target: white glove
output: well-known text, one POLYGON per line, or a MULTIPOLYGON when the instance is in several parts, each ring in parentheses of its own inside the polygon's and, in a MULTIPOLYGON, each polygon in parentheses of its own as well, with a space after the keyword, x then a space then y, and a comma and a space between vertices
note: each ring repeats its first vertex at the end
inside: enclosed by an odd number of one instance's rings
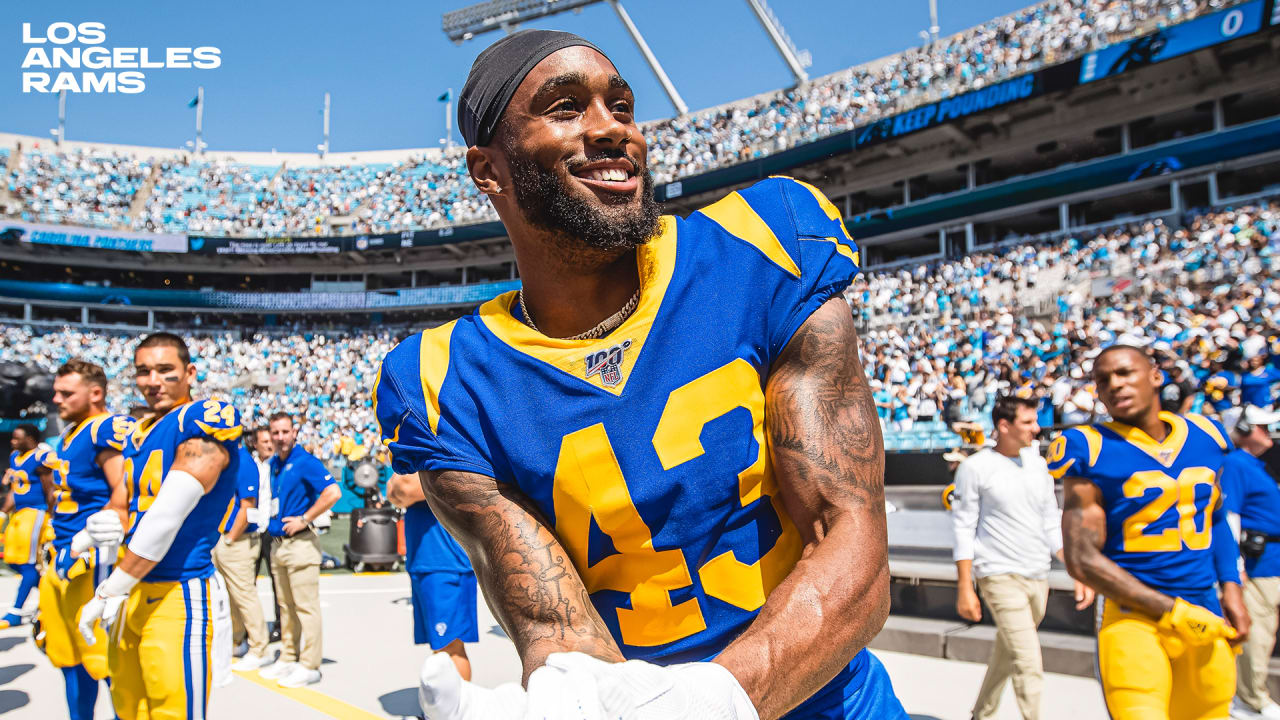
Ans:
POLYGON ((109 509, 102 509, 87 518, 85 530, 88 534, 94 546, 101 547, 111 545, 118 545, 123 542, 125 531, 117 512, 109 509))
POLYGON ((95 593, 94 597, 81 608, 78 629, 88 645, 93 645, 96 641, 94 627, 95 621, 101 620, 104 631, 110 632, 111 624, 116 620, 122 605, 127 598, 127 595, 105 596, 95 593))
POLYGON ((633 707, 607 712, 602 704, 602 695, 593 673, 577 668, 564 669, 543 665, 530 675, 527 693, 527 705, 522 720, 634 720, 636 716, 633 707))
POLYGON ((527 704, 525 693, 518 683, 507 683, 493 689, 484 688, 463 680, 448 653, 437 652, 427 658, 420 671, 419 702, 426 720, 520 720, 527 704))
POLYGON ((637 660, 620 663, 608 663, 581 653, 554 653, 548 657, 547 666, 594 676, 607 717, 620 716, 633 717, 637 720, 759 720, 758 713, 736 678, 724 666, 711 662, 696 662, 663 667, 637 660))
POLYGON ((81 608, 78 629, 88 645, 95 644, 94 629, 94 622, 100 620, 105 631, 110 632, 112 623, 116 621, 123 604, 139 580, 117 566, 111 573, 97 588, 93 598, 81 608))

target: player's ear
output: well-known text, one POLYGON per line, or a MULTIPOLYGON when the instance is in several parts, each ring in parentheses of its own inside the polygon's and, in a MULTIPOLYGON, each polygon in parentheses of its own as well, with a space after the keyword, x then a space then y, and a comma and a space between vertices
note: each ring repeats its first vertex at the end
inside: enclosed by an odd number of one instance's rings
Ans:
POLYGON ((466 156, 467 165, 474 184, 482 194, 493 196, 502 194, 504 185, 510 186, 505 171, 505 162, 500 162, 495 156, 500 152, 490 147, 471 146, 468 150, 466 156))

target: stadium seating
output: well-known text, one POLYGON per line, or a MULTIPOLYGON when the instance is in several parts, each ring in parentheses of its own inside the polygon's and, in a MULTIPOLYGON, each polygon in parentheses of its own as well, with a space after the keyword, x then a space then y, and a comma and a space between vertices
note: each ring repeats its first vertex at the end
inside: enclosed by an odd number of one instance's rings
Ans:
MULTIPOLYGON (((1048 245, 1020 245, 951 262, 924 264, 861 276, 844 294, 862 330, 862 353, 878 405, 883 405, 886 449, 890 451, 938 450, 963 444, 950 427, 955 420, 976 421, 990 431, 989 411, 997 393, 1015 391, 1043 398, 1042 424, 1084 422, 1098 409, 1088 381, 1088 361, 1102 345, 1121 340, 1164 347, 1189 367, 1198 382, 1223 367, 1224 357, 1276 352, 1264 331, 1280 321, 1280 229, 1280 201, 1191 215, 1180 228, 1153 221, 1136 227, 1120 226, 1088 238, 1069 237, 1048 245), (1095 272, 1132 275, 1136 295, 1094 295, 1087 285, 1095 272), (1052 298, 1043 314, 1027 313, 1021 303, 1037 292, 1052 298)), ((197 335, 192 344, 202 393, 231 396, 251 424, 261 424, 270 413, 282 408, 308 419, 303 438, 323 459, 364 457, 377 445, 368 392, 378 361, 397 339, 388 331, 351 328, 341 333, 297 333, 281 336, 197 335)), ((114 408, 137 403, 127 370, 128 348, 136 338, 122 334, 5 326, 0 339, 0 361, 32 361, 49 371, 74 354, 105 365, 111 380, 110 394, 114 408)), ((398 293, 448 293, 452 302, 479 302, 478 285, 406 289, 398 293)), ((151 294, 200 295, 189 291, 148 290, 151 294)), ((313 293, 278 294, 300 303, 313 293)), ((492 283, 489 294, 509 289, 515 284, 492 283)), ((397 293, 369 293, 393 302, 397 293)), ((224 296, 269 294, 207 293, 224 296)))
MULTIPOLYGON (((384 232, 458 225, 496 219, 496 214, 468 180, 461 148, 430 157, 412 156, 401 162, 312 167, 254 167, 221 160, 193 160, 185 156, 159 162, 154 184, 142 209, 130 211, 133 197, 149 174, 152 162, 109 154, 24 151, 18 168, 7 175, 9 189, 22 203, 22 219, 97 226, 229 236, 312 235, 384 232)), ((659 184, 785 150, 900 112, 1078 56, 1095 48, 1233 4, 1237 0, 1050 0, 925 46, 819 78, 802 88, 782 90, 692 114, 644 124, 651 169, 659 184)))

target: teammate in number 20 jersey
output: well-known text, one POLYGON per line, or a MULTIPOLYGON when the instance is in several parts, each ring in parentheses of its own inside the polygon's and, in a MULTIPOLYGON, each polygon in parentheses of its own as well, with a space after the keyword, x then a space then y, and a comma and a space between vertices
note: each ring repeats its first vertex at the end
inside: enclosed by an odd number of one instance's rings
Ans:
MULTIPOLYGON (((540 334, 521 321, 514 291, 486 303, 471 315, 405 340, 385 358, 375 392, 376 413, 397 473, 447 469, 478 473, 519 488, 545 516, 582 576, 590 597, 624 655, 664 665, 712 659, 744 630, 799 558, 803 542, 781 503, 766 447, 763 387, 772 365, 797 329, 817 308, 848 286, 857 271, 857 251, 830 202, 810 185, 776 177, 735 193, 685 219, 663 217, 660 234, 638 250, 642 292, 636 310, 617 329, 599 340, 559 340, 540 334)), ((864 649, 831 682, 787 716, 793 718, 904 718, 882 665, 864 649)))
MULTIPOLYGON (((1217 475, 1231 444, 1219 423, 1196 414, 1180 415, 1159 410, 1154 367, 1140 350, 1117 345, 1098 356, 1094 369, 1102 400, 1117 420, 1069 429, 1051 444, 1048 457, 1051 475, 1066 479, 1064 533, 1069 571, 1106 596, 1098 634, 1099 667, 1108 709, 1117 720, 1159 717, 1187 720, 1225 717, 1235 686, 1235 663, 1228 642, 1236 633, 1223 619, 1224 603, 1219 600, 1219 583, 1231 587, 1239 604, 1238 548, 1225 521, 1217 475), (1116 580, 1114 572, 1091 575, 1080 567, 1090 565, 1091 552, 1082 540, 1090 530, 1102 539, 1101 554, 1139 584, 1108 588, 1104 583, 1116 580), (1081 528, 1081 496, 1106 513, 1104 527, 1081 528)), ((1237 611, 1231 620, 1242 621, 1237 611)))
POLYGON ((54 456, 48 448, 40 443, 39 429, 30 424, 21 424, 11 434, 11 445, 14 449, 9 458, 9 469, 4 472, 4 483, 10 490, 3 503, 3 511, 9 515, 4 534, 4 560, 21 578, 12 608, 0 620, 0 629, 20 624, 25 618, 23 610, 28 597, 39 581, 38 562, 42 546, 51 538, 52 529, 48 521, 46 492, 52 488, 51 467, 54 456))

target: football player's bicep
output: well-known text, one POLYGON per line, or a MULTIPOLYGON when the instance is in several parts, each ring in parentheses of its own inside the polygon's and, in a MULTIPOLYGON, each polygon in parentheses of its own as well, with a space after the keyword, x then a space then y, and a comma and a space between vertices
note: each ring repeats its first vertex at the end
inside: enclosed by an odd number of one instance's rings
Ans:
POLYGON ((810 315, 775 362, 767 382, 765 423, 773 466, 785 507, 808 544, 822 537, 837 517, 853 513, 883 527, 883 443, 871 391, 860 360, 857 333, 847 304, 839 296, 828 301, 810 315))
POLYGON ((114 506, 124 506, 127 491, 124 480, 123 473, 124 462, 122 453, 113 449, 106 449, 98 452, 95 461, 102 470, 111 491, 111 498, 110 503, 114 506))
POLYGON ((1067 476, 1064 480, 1064 503, 1062 529, 1064 537, 1064 544, 1069 554, 1073 546, 1078 548, 1080 543, 1086 543, 1098 549, 1102 548, 1106 539, 1106 512, 1102 502, 1101 492, 1093 482, 1083 478, 1067 476))
POLYGON ((229 464, 230 456, 226 448, 219 442, 207 437, 200 436, 187 439, 177 446, 175 459, 168 472, 183 471, 195 477, 201 484, 206 494, 216 485, 219 477, 229 464))

